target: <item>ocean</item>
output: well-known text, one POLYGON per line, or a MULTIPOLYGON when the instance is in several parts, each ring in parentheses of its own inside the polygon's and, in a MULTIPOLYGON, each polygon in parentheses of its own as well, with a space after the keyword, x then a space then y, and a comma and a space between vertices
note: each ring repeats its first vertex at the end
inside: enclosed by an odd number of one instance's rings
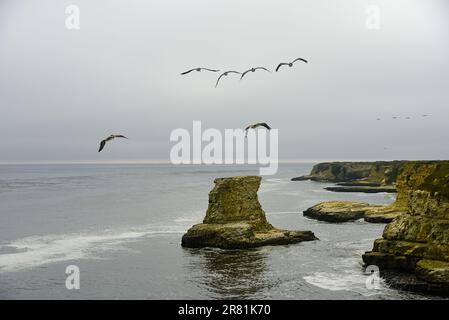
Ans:
POLYGON ((289 180, 293 177, 309 173, 313 164, 281 164, 276 175, 263 177, 259 193, 259 199, 270 223, 279 228, 313 231, 320 240, 285 246, 269 246, 250 250, 186 249, 179 245, 183 234, 191 225, 202 222, 208 203, 208 193, 212 188, 214 178, 241 175, 258 175, 258 168, 245 165, 221 166, 178 166, 158 164, 78 164, 0 165, 0 299, 426 299, 432 297, 391 289, 381 279, 378 288, 367 287, 361 254, 372 248, 373 240, 381 236, 385 224, 372 224, 362 221, 334 224, 308 219, 301 214, 303 210, 321 201, 330 200, 350 200, 384 204, 394 202, 395 194, 334 193, 322 189, 330 184, 307 181, 297 182, 289 180), (66 267, 73 264, 79 268, 80 288, 69 290, 66 286, 66 267))

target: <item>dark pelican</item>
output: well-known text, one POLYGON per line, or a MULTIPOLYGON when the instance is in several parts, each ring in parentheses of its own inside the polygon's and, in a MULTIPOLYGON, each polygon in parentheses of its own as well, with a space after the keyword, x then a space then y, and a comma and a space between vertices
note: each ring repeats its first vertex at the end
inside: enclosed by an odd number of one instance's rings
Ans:
POLYGON ((228 76, 229 73, 242 74, 241 72, 235 71, 227 71, 223 73, 218 77, 218 78, 216 82, 215 88, 216 87, 217 87, 220 80, 223 76, 228 76))
POLYGON ((106 143, 107 142, 116 138, 123 138, 128 139, 128 138, 122 135, 110 135, 110 136, 100 142, 100 146, 98 152, 102 151, 106 143))
POLYGON ((245 71, 241 76, 240 80, 249 72, 254 72, 259 69, 264 70, 268 72, 270 72, 269 70, 263 67, 256 67, 245 71))
POLYGON ((308 61, 302 58, 298 58, 289 63, 281 63, 277 66, 276 71, 277 72, 281 66, 286 65, 290 67, 292 67, 295 62, 298 61, 304 61, 302 62, 308 63, 308 61))
POLYGON ((268 124, 263 122, 264 123, 258 123, 250 125, 248 125, 245 129, 245 139, 247 136, 248 130, 251 129, 256 129, 258 127, 264 127, 269 130, 271 130, 271 128, 268 124))
POLYGON ((217 72, 221 70, 214 69, 204 68, 198 67, 200 68, 194 68, 189 70, 182 73, 180 74, 183 75, 187 74, 193 71, 196 71, 201 72, 203 70, 214 72, 217 72))

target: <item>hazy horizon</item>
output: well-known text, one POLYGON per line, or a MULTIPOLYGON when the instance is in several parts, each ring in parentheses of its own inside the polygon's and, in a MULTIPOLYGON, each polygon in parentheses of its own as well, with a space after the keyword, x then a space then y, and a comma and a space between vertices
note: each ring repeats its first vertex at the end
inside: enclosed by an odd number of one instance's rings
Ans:
POLYGON ((337 160, 409 160, 448 159, 449 119, 449 4, 443 0, 357 1, 306 0, 302 1, 221 0, 167 1, 111 0, 94 2, 85 0, 59 1, 3 0, 0 4, 0 133, 0 163, 37 162, 71 162, 84 161, 105 162, 168 161, 171 147, 170 132, 177 128, 191 129, 193 120, 201 120, 204 128, 241 128, 250 123, 265 121, 279 130, 279 161, 315 162, 337 160), (279 72, 250 74, 246 79, 226 78, 214 89, 217 74, 195 72, 181 77, 180 72, 197 66, 241 70, 260 65, 273 69, 280 62, 304 56, 310 63, 283 69, 279 72), (80 7, 81 30, 67 30, 65 8, 72 4, 80 7), (370 30, 365 27, 367 5, 377 5, 380 10, 380 30, 370 30), (113 141, 102 153, 97 153, 99 141, 112 133, 128 135, 128 141, 113 141))

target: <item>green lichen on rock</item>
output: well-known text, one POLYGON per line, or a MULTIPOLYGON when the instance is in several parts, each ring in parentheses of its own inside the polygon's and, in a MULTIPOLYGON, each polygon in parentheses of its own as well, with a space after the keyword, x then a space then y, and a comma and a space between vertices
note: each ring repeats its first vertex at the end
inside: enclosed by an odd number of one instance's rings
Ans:
POLYGON ((351 182, 350 186, 364 186, 368 187, 385 186, 393 185, 407 162, 408 161, 377 161, 375 162, 327 162, 316 164, 312 169, 309 175, 294 178, 291 180, 308 180, 328 182, 351 182))
POLYGON ((215 186, 209 194, 209 205, 203 223, 192 226, 182 238, 182 247, 216 247, 226 249, 250 248, 268 245, 281 245, 314 240, 318 240, 311 231, 294 231, 275 229, 267 220, 265 214, 259 202, 257 195, 261 180, 259 176, 242 176, 238 177, 221 178, 215 179, 215 186))
MULTIPOLYGON (((399 205, 407 207, 407 212, 395 219, 385 227, 382 238, 375 241, 373 250, 364 254, 363 259, 366 264, 374 264, 386 270, 395 270, 401 272, 407 272, 413 275, 418 281, 410 280, 406 286, 406 289, 448 294, 449 290, 449 186, 449 162, 415 162, 407 164, 397 181, 398 197, 397 201, 399 205)), ((389 282, 395 286, 394 276, 389 282)), ((403 280, 400 285, 404 285, 403 280)))

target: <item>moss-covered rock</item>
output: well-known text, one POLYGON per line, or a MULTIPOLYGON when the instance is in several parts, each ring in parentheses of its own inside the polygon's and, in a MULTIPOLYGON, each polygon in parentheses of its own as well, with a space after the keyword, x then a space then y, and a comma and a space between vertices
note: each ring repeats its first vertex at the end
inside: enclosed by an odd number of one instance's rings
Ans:
POLYGON ((182 247, 216 247, 226 249, 248 248, 269 245, 280 245, 314 240, 318 240, 311 231, 294 231, 275 229, 267 220, 265 214, 258 200, 257 193, 262 179, 257 176, 242 176, 238 177, 222 178, 215 179, 215 186, 209 194, 209 205, 203 223, 192 226, 182 238, 182 247))

